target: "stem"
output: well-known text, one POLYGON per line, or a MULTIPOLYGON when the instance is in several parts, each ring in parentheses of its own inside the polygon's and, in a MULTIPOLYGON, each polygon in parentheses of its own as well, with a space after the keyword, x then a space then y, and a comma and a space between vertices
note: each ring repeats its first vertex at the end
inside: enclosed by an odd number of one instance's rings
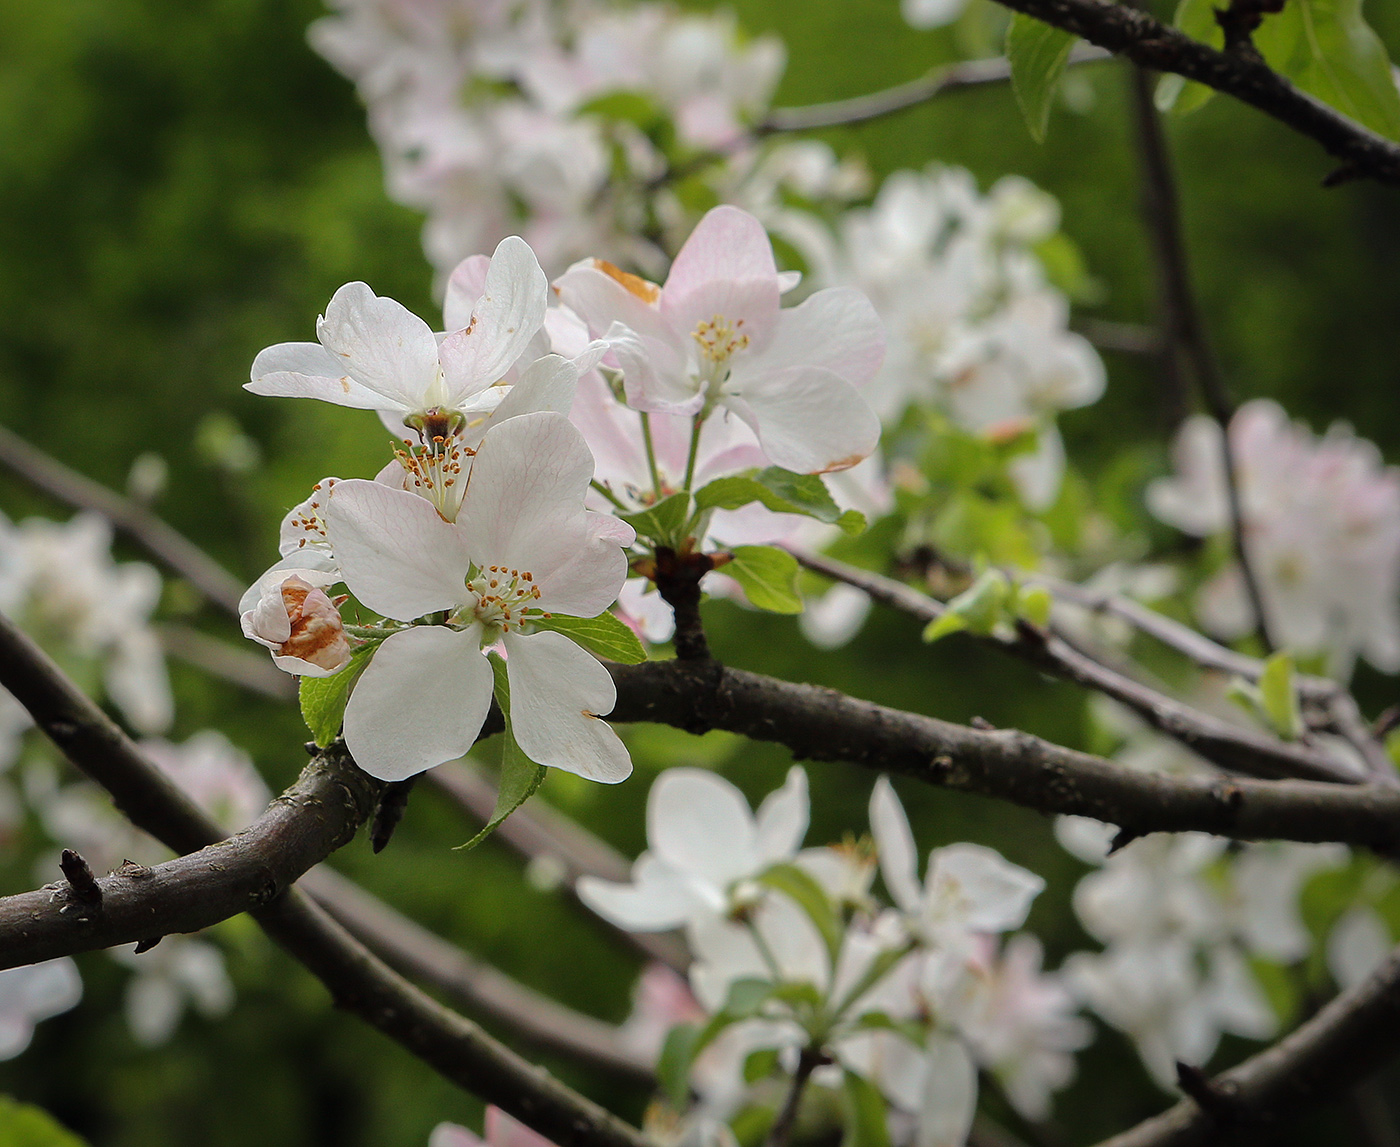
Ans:
POLYGON ((704 413, 695 416, 692 422, 691 435, 683 485, 683 489, 688 493, 691 489, 692 483, 697 460, 700 432, 705 417, 704 413))
POLYGON ((770 947, 750 916, 746 914, 744 922, 762 959, 768 968, 775 981, 780 981, 784 978, 781 969, 770 947))
POLYGON ((1229 433, 1234 409, 1218 364, 1210 349, 1191 285, 1184 239, 1181 232, 1179 198, 1167 145, 1153 100, 1151 77, 1143 68, 1133 68, 1131 81, 1142 168, 1145 213, 1158 268, 1160 302, 1168 356, 1176 354, 1194 377, 1205 406, 1222 427, 1222 458, 1229 509, 1231 532, 1243 581, 1256 621, 1256 631, 1267 652, 1275 649, 1258 576, 1247 548, 1238 470, 1229 433))
POLYGON ((813 1070, 827 1060, 820 1048, 810 1046, 803 1049, 784 1103, 768 1134, 765 1147, 787 1147, 795 1123, 803 1093, 813 1070))
POLYGON ((662 497, 662 485, 656 458, 649 416, 648 412, 641 412, 640 416, 643 438, 648 466, 653 485, 656 501, 660 501, 662 497))
POLYGON ((590 480, 590 486, 604 497, 616 508, 624 512, 630 512, 630 508, 615 496, 608 486, 596 479, 590 480))

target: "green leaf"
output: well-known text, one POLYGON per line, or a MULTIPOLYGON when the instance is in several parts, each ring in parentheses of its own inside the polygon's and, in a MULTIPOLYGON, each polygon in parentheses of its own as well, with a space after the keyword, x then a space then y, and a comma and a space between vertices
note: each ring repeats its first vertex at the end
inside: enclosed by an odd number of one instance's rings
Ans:
POLYGON ((922 633, 922 640, 926 643, 932 643, 944 637, 969 628, 966 620, 960 615, 949 610, 927 624, 922 633))
POLYGON ((826 948, 833 970, 839 957, 843 930, 835 908, 825 890, 809 873, 793 864, 778 864, 766 870, 760 878, 760 882, 784 894, 796 903, 814 924, 826 948))
POLYGON ((983 572, 971 587, 948 602, 945 613, 925 628, 923 638, 927 643, 963 628, 982 635, 991 634, 999 624, 1007 621, 1006 610, 1012 596, 1012 588, 1005 574, 994 567, 983 572))
POLYGON ((667 118, 665 110, 650 96, 640 91, 626 89, 612 89, 592 98, 577 109, 578 115, 596 115, 607 120, 617 120, 633 124, 645 131, 652 129, 667 118))
POLYGON ((1078 36, 1018 12, 1014 14, 1007 34, 1006 53, 1010 66, 1013 89, 1030 133, 1038 144, 1045 139, 1052 102, 1071 50, 1078 36))
POLYGON ((886 1102, 878 1089, 862 1077, 848 1071, 844 1074, 843 1099, 845 1133, 841 1147, 890 1147, 886 1102))
POLYGON ((654 543, 674 546, 680 539, 679 535, 690 516, 690 496, 681 491, 666 498, 645 510, 634 513, 617 515, 623 520, 633 526, 639 536, 654 543))
POLYGON ((732 560, 722 567, 723 571, 739 582, 750 602, 757 608, 784 614, 794 614, 802 612, 803 604, 796 585, 799 569, 796 559, 786 551, 768 546, 741 546, 732 550, 732 560))
POLYGON ((1266 661, 1259 680, 1259 693, 1263 709, 1269 721, 1280 736, 1290 740, 1296 739, 1301 731, 1302 725, 1295 683, 1295 669, 1292 655, 1286 652, 1279 652, 1266 661))
POLYGON ((687 1105, 689 1090, 688 1081, 690 1069, 698 1052, 697 1046, 702 1033, 700 1025, 693 1023, 681 1023, 672 1028, 665 1039, 657 1064, 658 1080, 673 1106, 678 1110, 684 1110, 687 1105))
MULTIPOLYGON (((1185 115, 1205 105, 1214 96, 1214 89, 1174 74, 1165 74, 1160 77, 1153 100, 1160 111, 1185 115)), ((1181 0, 1176 10, 1173 22, 1175 27, 1186 34, 1215 48, 1223 47, 1223 33, 1215 17, 1216 0, 1181 0)))
POLYGON ((547 770, 529 759, 520 748, 514 736, 511 717, 509 683, 505 662, 497 654, 491 654, 489 658, 495 679, 495 695, 505 720, 504 745, 499 774, 499 784, 496 804, 490 819, 483 829, 462 845, 457 846, 457 850, 470 850, 491 834, 503 821, 532 795, 544 780, 547 770))
POLYGON ((353 652, 348 666, 330 677, 314 677, 304 676, 299 679, 299 701, 301 713, 318 748, 326 748, 339 733, 352 687, 380 644, 376 643, 362 647, 353 652))
POLYGON ((1400 93, 1393 78, 1390 61, 1383 43, 1362 16, 1362 0, 1290 0, 1281 13, 1268 17, 1253 38, 1266 61, 1305 91, 1383 136, 1400 140, 1400 93))
POLYGON ((864 515, 852 510, 841 511, 820 475, 802 475, 775 466, 760 470, 716 479, 697 491, 695 497, 698 510, 715 509, 733 510, 757 501, 774 512, 802 514, 824 522, 836 524, 848 534, 858 533, 865 527, 864 515))
POLYGON ((1050 592, 1043 586, 1033 585, 1019 587, 1015 596, 1015 609, 1018 616, 1042 628, 1049 623, 1053 602, 1050 592))
POLYGON ((558 615, 548 618, 532 618, 531 622, 536 629, 559 632, 600 657, 625 664, 637 664, 647 660, 647 653, 634 631, 610 612, 606 611, 594 618, 580 618, 558 615))
POLYGON ((0 1096, 0 1147, 85 1147, 85 1142, 64 1128, 46 1112, 37 1107, 21 1103, 8 1096, 0 1096))

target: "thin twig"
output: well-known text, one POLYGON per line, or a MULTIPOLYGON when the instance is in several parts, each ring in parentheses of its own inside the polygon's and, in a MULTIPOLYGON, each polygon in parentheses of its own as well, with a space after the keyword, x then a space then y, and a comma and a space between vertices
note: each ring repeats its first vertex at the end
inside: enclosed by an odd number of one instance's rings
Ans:
MULTIPOLYGON (((865 95, 820 104, 773 109, 755 127, 759 135, 859 124, 916 106, 948 92, 1008 82, 1011 75, 1009 62, 1004 56, 958 63, 937 68, 912 81, 865 95)), ((1081 43, 1073 49, 1067 62, 1076 65, 1111 59, 1111 52, 1081 43)))
POLYGON ((7 429, 0 426, 0 463, 24 480, 72 507, 97 511, 112 522, 114 526, 192 584, 209 600, 236 615, 245 584, 143 505, 114 492, 66 466, 7 429))
MULTIPOLYGON (((986 638, 987 642, 1056 676, 1105 694, 1132 709, 1153 727, 1175 739, 1209 761, 1230 770, 1263 777, 1291 776, 1353 783, 1363 779, 1326 754, 1235 725, 1183 703, 1096 660, 1053 633, 1039 633, 1024 627, 1014 639, 986 638)), ((898 581, 852 567, 823 555, 791 550, 800 563, 814 571, 862 590, 873 598, 927 623, 944 615, 945 605, 898 581)))
POLYGON ((1168 354, 1173 354, 1188 366, 1210 415, 1221 425, 1221 461, 1226 490, 1231 535, 1258 636, 1268 652, 1276 648, 1260 579, 1250 554, 1240 486, 1240 473, 1230 436, 1235 409, 1206 334, 1192 286, 1181 222, 1179 197, 1167 144, 1153 99, 1152 76, 1141 68, 1132 68, 1130 78, 1142 170, 1145 214, 1158 272, 1160 303, 1168 354))
POLYGON ((787 1147, 796 1122, 802 1098, 807 1084, 816 1068, 829 1060, 818 1047, 804 1047, 801 1053, 782 1106, 773 1122, 765 1141, 765 1147, 787 1147))

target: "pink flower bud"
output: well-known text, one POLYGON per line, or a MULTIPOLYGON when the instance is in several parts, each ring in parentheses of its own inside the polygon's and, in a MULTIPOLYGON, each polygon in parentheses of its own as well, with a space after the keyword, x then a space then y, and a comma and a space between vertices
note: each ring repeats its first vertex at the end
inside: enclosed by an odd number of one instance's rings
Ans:
POLYGON ((241 617, 245 635, 270 649, 279 668, 291 673, 310 676, 328 676, 344 668, 350 660, 351 652, 337 605, 321 587, 306 578, 322 581, 328 575, 302 570, 286 571, 286 575, 263 586, 257 605, 241 617))

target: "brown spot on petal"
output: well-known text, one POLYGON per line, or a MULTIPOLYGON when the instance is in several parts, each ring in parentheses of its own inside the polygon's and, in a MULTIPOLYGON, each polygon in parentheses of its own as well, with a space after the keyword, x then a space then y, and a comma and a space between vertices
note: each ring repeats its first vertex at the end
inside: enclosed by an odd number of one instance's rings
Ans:
POLYGON ((863 454, 855 454, 837 461, 816 472, 819 473, 830 473, 845 470, 853 467, 863 461, 867 455, 863 454))
POLYGON ((602 259, 593 259, 593 266, 616 281, 632 294, 649 305, 656 302, 660 293, 659 286, 634 274, 622 270, 614 264, 602 259))

